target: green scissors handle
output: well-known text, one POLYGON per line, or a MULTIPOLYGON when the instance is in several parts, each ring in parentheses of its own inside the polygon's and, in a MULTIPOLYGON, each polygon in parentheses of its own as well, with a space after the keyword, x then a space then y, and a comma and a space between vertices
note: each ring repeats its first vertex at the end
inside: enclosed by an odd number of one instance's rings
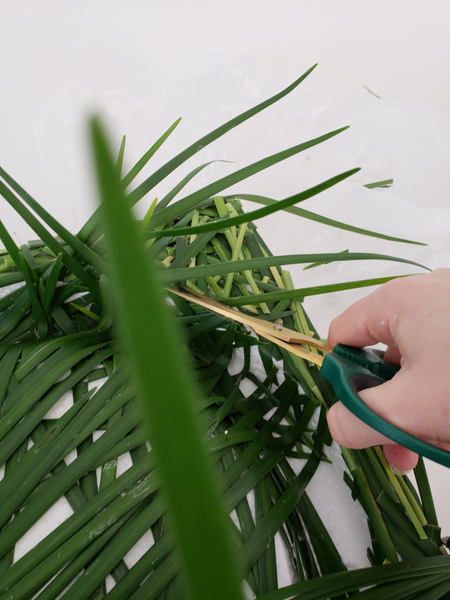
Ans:
POLYGON ((437 463, 450 467, 450 452, 419 439, 388 422, 376 413, 364 403, 358 394, 361 390, 380 385, 393 377, 400 367, 382 360, 382 354, 375 350, 360 349, 342 345, 338 345, 326 355, 319 373, 331 383, 338 398, 351 412, 368 425, 393 441, 437 463))

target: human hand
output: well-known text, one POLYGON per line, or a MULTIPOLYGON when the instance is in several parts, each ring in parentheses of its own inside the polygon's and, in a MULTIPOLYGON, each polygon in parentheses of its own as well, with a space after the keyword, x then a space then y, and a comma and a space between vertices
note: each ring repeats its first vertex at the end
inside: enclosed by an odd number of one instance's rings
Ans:
MULTIPOLYGON (((331 323, 328 336, 328 344, 333 347, 338 343, 359 347, 369 346, 381 342, 387 346, 385 360, 398 364, 402 367, 394 378, 379 386, 360 392, 361 398, 377 413, 388 421, 418 438, 450 449, 450 407, 450 269, 438 269, 432 273, 393 280, 382 286, 368 296, 352 305, 331 323)), ((362 448, 383 444, 386 458, 392 466, 401 471, 407 471, 416 466, 418 458, 416 454, 394 443, 365 424, 338 402, 328 411, 328 422, 331 434, 338 444, 352 448, 362 448)))

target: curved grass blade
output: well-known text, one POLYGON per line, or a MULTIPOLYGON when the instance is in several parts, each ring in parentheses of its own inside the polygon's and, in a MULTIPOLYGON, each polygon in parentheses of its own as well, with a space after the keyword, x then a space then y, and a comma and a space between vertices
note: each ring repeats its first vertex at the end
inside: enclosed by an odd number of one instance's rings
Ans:
MULTIPOLYGON (((125 415, 90 446, 62 471, 55 475, 50 479, 45 479, 35 491, 29 496, 27 505, 0 533, 0 548, 6 552, 11 546, 15 544, 60 497, 68 492, 93 466, 139 423, 139 416, 135 410, 129 410, 125 415)), ((111 486, 106 487, 107 491, 111 486)))
POLYGON ((64 428, 70 429, 70 420, 76 416, 92 394, 88 392, 82 400, 71 407, 52 429, 41 443, 28 451, 22 459, 5 477, 0 483, 0 492, 3 498, 0 516, 0 522, 2 526, 21 504, 41 480, 59 461, 56 457, 61 455, 60 449, 54 442, 54 438, 59 436, 59 440, 67 445, 69 438, 64 428))
POLYGON ((95 557, 95 561, 89 566, 85 570, 73 585, 66 591, 62 597, 65 600, 77 600, 81 598, 90 598, 95 589, 103 582, 123 556, 125 552, 130 550, 163 513, 164 503, 161 496, 155 496, 145 507, 131 518, 127 526, 123 531, 119 531, 109 544, 105 546, 101 552, 95 557))
POLYGON ((448 577, 448 569, 450 565, 450 557, 446 556, 427 558, 421 559, 354 570, 349 572, 333 574, 294 584, 262 596, 257 600, 322 600, 326 598, 332 598, 343 593, 350 593, 371 586, 380 586, 380 590, 374 589, 374 598, 385 597, 382 593, 384 584, 398 581, 402 587, 407 581, 425 578, 429 587, 433 578, 448 577))
POLYGON ((297 203, 312 197, 344 180, 359 171, 361 169, 356 168, 336 176, 314 187, 283 200, 277 202, 269 206, 257 210, 224 220, 214 221, 201 225, 184 228, 174 229, 170 229, 159 231, 148 231, 146 235, 150 238, 159 237, 163 237, 166 235, 174 235, 172 236, 199 234, 206 232, 217 231, 230 228, 262 218, 291 206, 297 203))
POLYGON ((91 120, 91 131, 100 192, 113 263, 117 271, 119 306, 135 371, 136 380, 141 392, 141 404, 152 447, 160 472, 177 541, 186 571, 191 593, 198 600, 242 598, 238 569, 227 532, 226 522, 199 429, 194 407, 196 403, 189 390, 193 389, 187 372, 183 372, 177 348, 179 334, 173 330, 148 261, 145 256, 133 221, 115 175, 109 149, 98 120, 91 120), (156 346, 149 359, 148 339, 156 346), (173 359, 180 368, 173 372, 172 363, 173 359), (150 313, 151 318, 140 318, 150 313), (191 539, 197 539, 194 547, 191 539))
POLYGON ((395 278, 395 276, 387 277, 370 279, 312 287, 290 290, 283 290, 279 292, 268 292, 264 294, 258 294, 247 296, 242 296, 230 298, 216 298, 222 303, 233 307, 240 306, 244 306, 248 304, 258 304, 262 302, 277 301, 286 299, 299 300, 307 296, 317 295, 321 294, 358 288, 383 284, 395 278))
POLYGON ((174 578, 179 570, 179 561, 174 553, 172 552, 173 546, 167 535, 163 535, 157 541, 130 570, 127 574, 105 597, 108 600, 122 600, 125 598, 130 598, 130 600, 155 600, 165 593, 166 588, 174 578), (147 573, 152 571, 152 576, 146 578, 147 573))
POLYGON ((100 341, 102 336, 98 335, 86 339, 76 340, 69 344, 65 344, 38 369, 28 375, 24 380, 20 389, 16 388, 8 397, 3 406, 0 424, 0 439, 28 412, 47 390, 52 386, 72 367, 80 360, 94 351, 99 345, 87 346, 91 343, 100 342, 100 346, 104 344, 104 340, 100 341))
MULTIPOLYGON (((385 240, 418 245, 422 245, 426 246, 428 244, 420 242, 394 237, 349 225, 314 213, 310 211, 297 207, 284 208, 285 211, 307 219, 340 229, 360 234, 385 240)), ((269 206, 280 201, 261 196, 248 194, 243 194, 241 195, 226 196, 228 200, 235 199, 247 200, 269 206)))
MULTIPOLYGON (((39 393, 30 399, 35 401, 32 409, 27 412, 28 403, 30 394, 26 390, 22 401, 19 395, 20 402, 17 410, 19 414, 23 413, 26 415, 13 427, 5 435, 0 443, 0 455, 4 461, 14 452, 21 440, 25 439, 39 424, 40 421, 55 403, 68 391, 75 385, 98 365, 98 361, 109 356, 114 351, 111 347, 94 354, 91 358, 77 366, 69 376, 52 387, 49 393, 43 396, 39 393)), ((75 355, 75 359, 83 359, 85 354, 82 352, 77 354, 74 349, 75 355)))
MULTIPOLYGON (((217 263, 192 267, 187 268, 169 268, 165 271, 159 272, 158 276, 164 284, 174 283, 178 281, 183 281, 187 279, 195 279, 201 277, 220 275, 225 275, 231 272, 240 272, 244 270, 255 270, 263 268, 315 262, 320 261, 329 263, 334 262, 361 260, 382 260, 398 262, 415 266, 428 270, 430 270, 425 266, 409 260, 381 254, 367 253, 352 253, 344 252, 342 253, 335 253, 292 255, 273 256, 256 258, 225 262, 221 264, 217 263)), ((275 289, 275 286, 268 286, 267 289, 275 289)))

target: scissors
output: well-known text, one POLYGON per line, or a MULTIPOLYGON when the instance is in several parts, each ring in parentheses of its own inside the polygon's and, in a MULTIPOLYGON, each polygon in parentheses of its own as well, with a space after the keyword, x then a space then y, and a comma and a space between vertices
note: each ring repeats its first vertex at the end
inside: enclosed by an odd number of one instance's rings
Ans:
POLYGON ((321 375, 331 384, 338 399, 359 419, 394 442, 446 467, 450 467, 450 452, 419 439, 388 422, 369 407, 358 395, 361 390, 377 386, 393 378, 400 367, 383 360, 383 352, 378 350, 357 348, 343 345, 336 345, 333 349, 319 340, 284 327, 281 323, 268 321, 242 313, 207 296, 195 292, 187 293, 173 289, 168 290, 173 293, 222 316, 250 327, 255 333, 294 354, 319 366, 321 375))

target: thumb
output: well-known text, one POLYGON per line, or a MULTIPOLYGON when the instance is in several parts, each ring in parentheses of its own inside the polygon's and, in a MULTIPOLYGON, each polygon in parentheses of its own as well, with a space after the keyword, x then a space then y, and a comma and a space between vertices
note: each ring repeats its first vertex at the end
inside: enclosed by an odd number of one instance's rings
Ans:
POLYGON ((418 455, 410 450, 394 443, 385 436, 370 427, 354 415, 340 402, 337 402, 328 412, 328 423, 331 434, 334 440, 342 446, 353 448, 364 448, 372 446, 383 445, 383 450, 386 458, 389 464, 400 473, 406 473, 416 467, 418 459, 418 455))
MULTIPOLYGON (((341 402, 338 402, 329 409, 327 417, 329 430, 334 440, 340 445, 349 448, 360 449, 385 444, 392 443, 387 437, 379 433, 368 425, 363 422, 344 406, 341 402)), ((363 393, 360 394, 363 400, 363 393)))
MULTIPOLYGON (((424 391, 409 370, 402 368, 393 378, 379 386, 360 391, 359 395, 363 401, 376 413, 384 419, 399 428, 417 437, 424 439, 432 439, 429 431, 421 431, 426 421, 423 414, 423 395, 424 391)), ((346 447, 358 449, 372 446, 393 443, 387 437, 379 433, 350 412, 342 403, 338 402, 328 411, 328 422, 331 435, 337 443, 346 447)))
POLYGON ((410 450, 399 445, 395 444, 385 444, 383 447, 385 457, 389 464, 397 470, 401 474, 409 472, 417 466, 418 460, 418 455, 410 450))
POLYGON ((396 444, 361 421, 356 417, 339 401, 328 411, 328 423, 331 434, 334 440, 342 446, 353 448, 364 448, 372 446, 383 445, 384 454, 389 464, 401 473, 406 473, 417 466, 418 455, 408 449, 396 444))

